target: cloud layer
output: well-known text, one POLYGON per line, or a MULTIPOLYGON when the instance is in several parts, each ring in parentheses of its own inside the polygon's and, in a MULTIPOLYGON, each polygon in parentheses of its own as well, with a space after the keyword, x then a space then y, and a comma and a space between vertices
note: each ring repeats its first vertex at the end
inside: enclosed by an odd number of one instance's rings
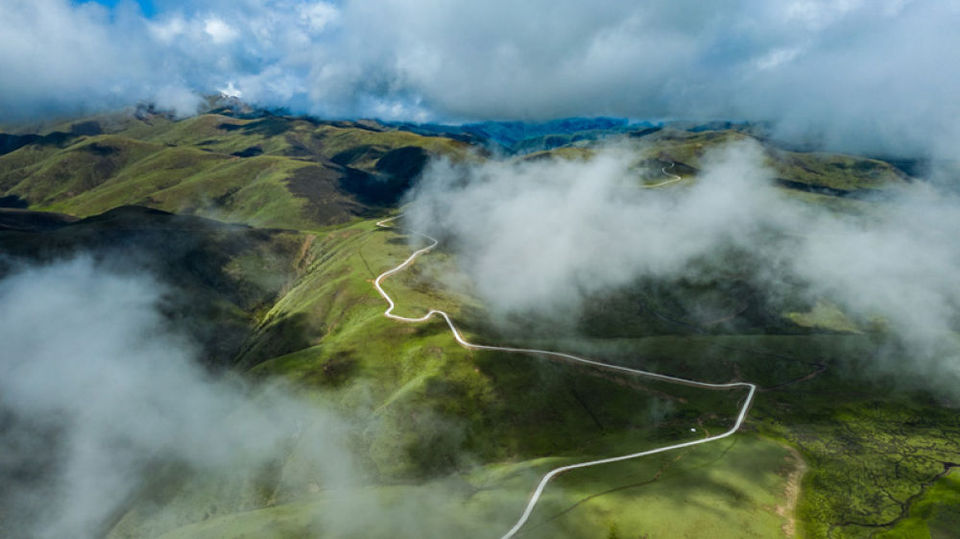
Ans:
POLYGON ((612 115, 636 118, 719 118, 775 121, 782 135, 823 141, 833 146, 884 152, 947 155, 958 140, 956 93, 960 87, 960 65, 952 59, 959 46, 960 5, 956 1, 902 0, 828 2, 817 0, 740 0, 721 4, 686 1, 626 2, 417 2, 352 0, 339 3, 294 0, 181 2, 155 1, 156 13, 146 19, 132 2, 109 9, 95 3, 76 4, 65 0, 12 1, 0 7, 0 118, 152 99, 188 114, 196 104, 196 94, 233 86, 252 102, 329 116, 362 116, 412 120, 535 119, 580 115, 612 115))
MULTIPOLYGON (((198 347, 176 332, 160 310, 171 290, 142 272, 124 268, 109 258, 102 262, 83 256, 39 266, 22 264, 0 281, 0 537, 39 539, 160 536, 173 529, 190 536, 189 524, 199 525, 203 533, 232 529, 231 524, 294 536, 341 537, 433 537, 478 536, 509 527, 528 486, 504 496, 501 491, 478 495, 459 473, 413 484, 376 487, 381 477, 375 462, 380 458, 395 465, 409 457, 383 414, 368 415, 369 388, 362 384, 350 387, 348 395, 298 391, 278 383, 262 382, 255 385, 227 375, 211 376, 198 362, 198 347), (465 510, 474 501, 484 510, 465 510), (276 512, 257 515, 260 508, 276 512)), ((442 428, 459 429, 460 425, 426 407, 410 406, 402 414, 438 436, 442 428)), ((441 458, 432 452, 417 459, 441 458)))
MULTIPOLYGON (((194 361, 196 351, 188 341, 164 329, 167 325, 157 308, 165 288, 148 277, 117 273, 83 258, 18 272, 0 282, 0 423, 3 427, 0 463, 0 534, 9 537, 102 537, 128 506, 138 500, 139 490, 180 466, 196 479, 219 479, 223 484, 215 505, 226 511, 238 510, 253 497, 264 470, 298 451, 301 474, 329 489, 357 484, 357 469, 345 443, 344 422, 329 411, 275 388, 252 389, 225 379, 212 380, 194 361)), ((169 518, 188 521, 200 507, 174 507, 169 518)))
MULTIPOLYGON (((960 227, 960 199, 918 183, 898 194, 896 200, 861 208, 863 215, 841 213, 801 201, 772 186, 773 172, 765 168, 762 150, 756 143, 740 143, 716 150, 703 159, 703 169, 693 186, 658 189, 639 189, 636 153, 628 148, 609 148, 590 160, 491 161, 478 165, 435 164, 426 171, 407 213, 410 228, 435 235, 454 250, 495 320, 517 321, 516 315, 548 316, 552 323, 577 321, 588 298, 619 293, 644 281, 716 287, 731 279, 745 281, 773 302, 790 297, 793 305, 829 300, 866 326, 880 319, 909 351, 889 366, 900 372, 921 372, 927 384, 955 394, 960 377, 960 273, 960 246, 953 232, 960 227)), ((787 312, 784 304, 773 303, 780 313, 787 312)))

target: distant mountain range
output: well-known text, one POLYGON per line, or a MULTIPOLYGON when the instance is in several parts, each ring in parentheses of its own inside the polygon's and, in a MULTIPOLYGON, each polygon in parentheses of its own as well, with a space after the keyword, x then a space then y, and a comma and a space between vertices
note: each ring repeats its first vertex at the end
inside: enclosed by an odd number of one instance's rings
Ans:
POLYGON ((472 143, 481 143, 507 154, 520 154, 548 150, 565 146, 588 143, 623 134, 646 135, 667 127, 688 131, 693 133, 706 131, 727 130, 733 129, 754 132, 759 131, 756 127, 744 122, 718 121, 703 123, 676 121, 634 121, 624 118, 600 117, 589 118, 581 117, 572 117, 539 122, 503 121, 489 121, 456 125, 435 123, 383 122, 398 129, 430 136, 444 136, 472 143))

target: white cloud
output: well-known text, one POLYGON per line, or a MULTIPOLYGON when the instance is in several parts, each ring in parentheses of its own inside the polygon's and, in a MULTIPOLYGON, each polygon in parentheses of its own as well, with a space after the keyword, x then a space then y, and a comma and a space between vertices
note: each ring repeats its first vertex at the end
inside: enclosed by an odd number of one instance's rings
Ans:
POLYGON ((148 26, 150 33, 157 41, 164 43, 169 43, 186 32, 187 26, 182 17, 178 16, 174 16, 168 19, 149 23, 148 26))
POLYGON ((202 101, 201 97, 197 93, 182 85, 171 85, 163 85, 151 96, 153 100, 161 109, 173 111, 176 116, 181 117, 187 117, 196 114, 202 101))
POLYGON ((216 44, 224 44, 234 40, 238 37, 238 33, 235 29, 218 17, 210 17, 204 20, 204 31, 212 40, 216 44))
POLYGON ((229 79, 243 83, 245 98, 321 115, 352 116, 412 114, 411 118, 453 119, 543 118, 579 115, 646 117, 728 118, 775 121, 781 134, 822 140, 833 145, 876 152, 923 153, 935 147, 940 155, 960 142, 960 128, 946 120, 960 116, 960 67, 951 54, 960 48, 960 13, 955 2, 891 0, 882 2, 801 0, 738 0, 721 4, 692 1, 600 2, 511 1, 414 3, 392 0, 354 0, 340 4, 296 0, 166 2, 155 19, 146 20, 134 11, 110 14, 100 7, 60 0, 0 3, 0 116, 24 116, 44 110, 101 106, 141 99, 174 79, 196 92, 209 93, 229 79))
MULTIPOLYGON (((213 375, 200 365, 196 347, 173 329, 161 310, 172 291, 141 271, 117 269, 127 261, 108 256, 103 264, 85 256, 72 260, 21 268, 0 280, 0 421, 3 429, 0 439, 0 526, 4 537, 48 539, 159 536, 185 525, 270 505, 302 501, 312 505, 300 533, 312 537, 456 537, 466 529, 507 529, 514 517, 510 500, 481 522, 459 510, 473 493, 463 490, 463 479, 438 481, 423 488, 408 488, 399 500, 395 490, 369 488, 378 471, 371 466, 368 440, 388 440, 383 414, 363 414, 369 392, 363 385, 337 394, 336 403, 345 395, 357 414, 338 413, 343 407, 312 391, 308 395, 263 381, 254 386, 228 374, 213 375)), ((436 431, 444 425, 459 428, 449 416, 420 407, 413 415, 436 431)), ((402 455, 376 450, 379 455, 402 455)))
POLYGON ((305 21, 312 32, 319 33, 323 31, 328 27, 338 22, 340 17, 340 11, 332 4, 325 2, 303 4, 299 9, 301 19, 305 21))
POLYGON ((224 96, 234 98, 239 98, 243 96, 243 92, 236 87, 233 81, 230 81, 226 87, 217 89, 224 96))
POLYGON ((213 379, 194 359, 196 351, 188 340, 171 331, 159 311, 165 288, 148 276, 119 273, 85 258, 25 269, 0 281, 0 338, 5 348, 0 360, 0 412, 5 421, 0 474, 5 487, 0 496, 5 512, 4 531, 15 537, 103 537, 103 523, 126 505, 163 462, 188 466, 194 474, 231 474, 242 492, 243 481, 288 451, 292 437, 315 428, 324 435, 313 435, 306 457, 317 478, 323 477, 330 487, 349 485, 355 468, 341 436, 342 423, 328 411, 270 387, 253 392, 229 379, 213 379), (22 473, 34 459, 41 459, 45 468, 22 473))
POLYGON ((695 184, 671 189, 647 190, 637 187, 636 154, 619 148, 604 149, 591 160, 490 161, 477 165, 435 164, 426 171, 406 212, 409 228, 439 237, 452 250, 493 319, 508 329, 518 320, 548 319, 552 326, 576 327, 585 300, 634 289, 639 279, 668 283, 707 283, 713 289, 731 278, 747 282, 763 298, 829 299, 859 320, 881 317, 910 352, 885 358, 882 367, 905 373, 920 373, 926 385, 955 395, 960 394, 960 272, 960 245, 954 232, 960 228, 960 199, 916 183, 879 209, 858 218, 829 211, 821 206, 802 203, 774 188, 760 148, 755 144, 737 144, 707 154, 695 184))

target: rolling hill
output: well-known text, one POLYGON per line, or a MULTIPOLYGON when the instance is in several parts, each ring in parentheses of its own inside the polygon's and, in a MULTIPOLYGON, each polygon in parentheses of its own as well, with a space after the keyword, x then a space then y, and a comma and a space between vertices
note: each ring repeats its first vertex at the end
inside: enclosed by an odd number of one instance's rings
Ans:
MULTIPOLYGON (((207 475, 171 462, 156 466, 140 491, 104 527, 107 537, 285 537, 337 532, 322 519, 366 510, 353 534, 371 537, 422 536, 495 536, 511 526, 540 474, 557 465, 632 451, 728 427, 739 397, 494 351, 469 351, 457 346, 440 320, 409 326, 386 319, 371 280, 410 255, 410 238, 375 223, 395 211, 431 157, 485 160, 484 146, 512 144, 515 160, 588 159, 602 141, 636 145, 638 179, 649 182, 671 163, 683 186, 697 181, 705 151, 753 135, 732 125, 632 129, 617 122, 527 126, 483 125, 461 130, 389 125, 371 121, 337 122, 223 108, 181 121, 151 110, 71 120, 33 133, 15 132, 0 139, 0 277, 23 260, 41 262, 85 254, 124 271, 146 272, 171 289, 163 316, 201 345, 203 364, 219 376, 238 375, 255 384, 281 380, 349 417, 346 439, 364 471, 350 492, 329 489, 310 450, 326 433, 296 432, 277 459, 250 476, 207 475)), ((773 303, 751 287, 751 274, 732 269, 709 282, 641 280, 613 293, 589 297, 574 340, 553 332, 504 332, 478 299, 448 283, 464 281, 454 251, 441 247, 386 283, 405 317, 439 307, 453 315, 472 341, 556 349, 697 379, 753 381, 762 387, 744 431, 728 441, 562 477, 533 515, 531 537, 750 536, 867 537, 879 530, 893 534, 907 526, 942 529, 956 518, 954 473, 960 429, 952 409, 933 397, 863 373, 857 366, 890 345, 881 329, 853 319, 822 298, 793 297, 773 303)), ((888 162, 856 156, 789 151, 761 139, 776 187, 809 203, 854 215, 913 179, 888 162)))
POLYGON ((467 145, 447 138, 422 136, 384 128, 372 123, 326 122, 268 115, 255 118, 240 118, 211 113, 176 122, 161 114, 128 118, 124 121, 88 119, 71 124, 67 131, 56 131, 43 135, 8 135, 0 159, 0 191, 9 203, 86 217, 123 205, 137 205, 270 227, 313 229, 349 222, 363 216, 374 215, 395 203, 431 156, 464 157, 467 145))

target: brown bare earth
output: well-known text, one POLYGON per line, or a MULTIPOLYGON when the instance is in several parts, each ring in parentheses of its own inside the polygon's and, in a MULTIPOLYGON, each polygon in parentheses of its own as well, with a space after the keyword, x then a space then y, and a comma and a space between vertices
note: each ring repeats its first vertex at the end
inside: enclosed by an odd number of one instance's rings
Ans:
POLYGON ((796 536, 796 520, 795 515, 797 503, 800 493, 800 487, 803 476, 807 470, 807 465, 798 451, 794 448, 786 446, 790 451, 790 455, 784 459, 788 467, 792 468, 788 473, 787 481, 784 493, 784 502, 776 507, 777 514, 784 518, 785 522, 782 527, 785 536, 791 538, 796 536))

